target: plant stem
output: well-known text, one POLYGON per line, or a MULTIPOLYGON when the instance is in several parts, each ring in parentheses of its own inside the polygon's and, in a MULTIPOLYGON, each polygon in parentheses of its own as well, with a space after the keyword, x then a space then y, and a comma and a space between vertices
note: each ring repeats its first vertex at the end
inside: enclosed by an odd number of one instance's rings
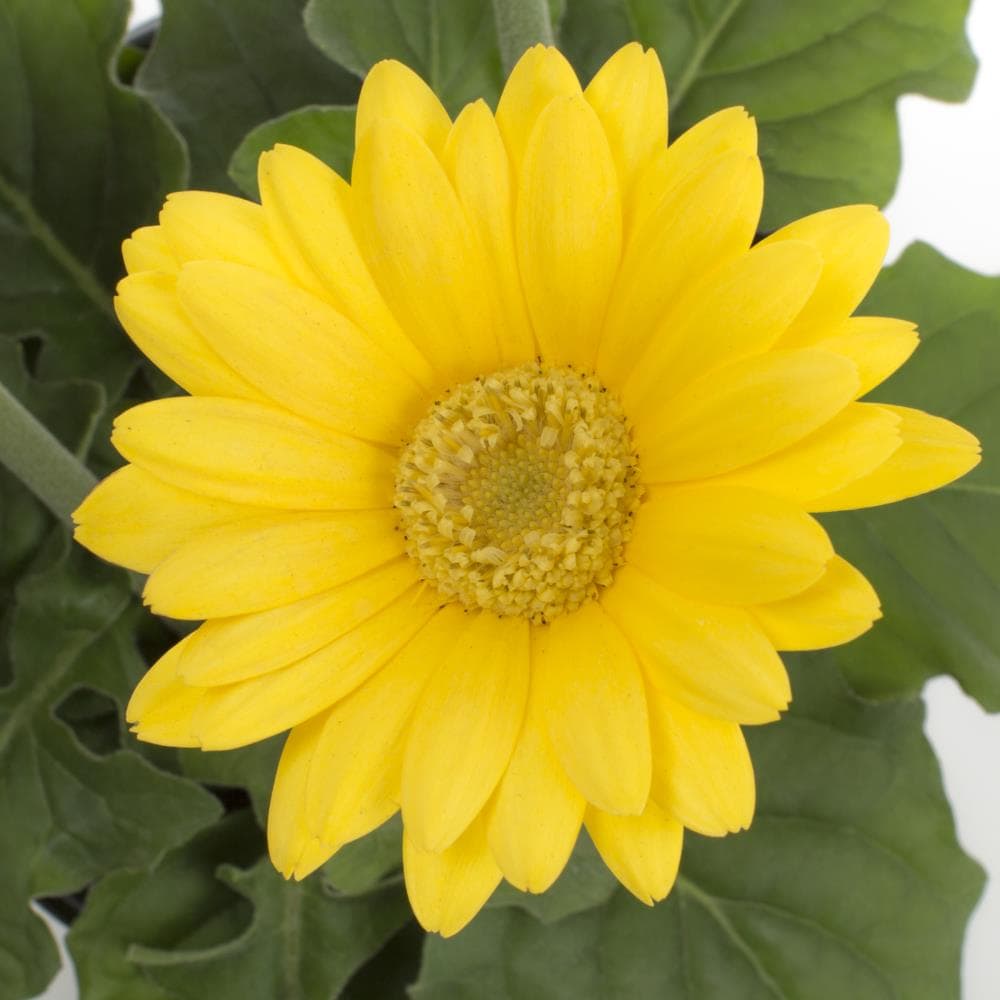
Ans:
POLYGON ((505 72, 509 73, 525 50, 537 43, 553 46, 554 38, 547 0, 492 0, 501 56, 505 72))
POLYGON ((28 487, 58 518, 66 520, 96 483, 96 478, 58 439, 19 402, 0 381, 0 462, 28 487))

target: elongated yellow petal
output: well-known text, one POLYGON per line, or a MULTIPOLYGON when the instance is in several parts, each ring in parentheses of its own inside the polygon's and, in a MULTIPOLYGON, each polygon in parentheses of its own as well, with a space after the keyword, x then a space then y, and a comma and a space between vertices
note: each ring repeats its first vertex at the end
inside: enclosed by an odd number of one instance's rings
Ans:
POLYGON ((619 881, 640 901, 650 906, 668 895, 676 879, 679 866, 683 837, 683 826, 651 801, 639 816, 621 816, 609 814, 592 807, 588 808, 585 819, 587 830, 605 863, 619 881))
POLYGON ((93 490, 73 514, 76 540, 101 558, 147 574, 193 535, 205 529, 264 513, 262 509, 216 500, 173 487, 135 466, 128 465, 113 473, 93 490))
POLYGON ((689 181, 696 175, 704 171, 711 162, 728 153, 738 152, 748 156, 757 156, 757 134, 755 122, 742 107, 731 107, 720 111, 696 123, 667 147, 659 150, 649 157, 637 176, 626 227, 632 233, 657 206, 671 188, 689 181))
POLYGON ((584 91, 586 99, 596 112, 607 135, 618 172, 622 193, 629 191, 639 170, 656 151, 666 147, 668 115, 667 88, 659 58, 653 49, 644 50, 640 44, 633 42, 620 49, 607 60, 584 91))
POLYGON ((288 604, 332 588, 402 554, 402 545, 391 510, 323 513, 301 512, 259 515, 197 533, 157 565, 146 584, 144 599, 155 612, 182 619, 197 619, 246 614, 288 604))
POLYGON ((669 189, 629 238, 611 295, 597 358, 597 372, 609 385, 620 385, 682 291, 701 278, 707 271, 747 251, 755 233, 763 197, 763 183, 759 160, 739 151, 720 158, 688 180, 669 189))
POLYGON ((782 601, 754 607, 750 610, 776 648, 783 650, 804 650, 825 648, 847 642, 866 632, 881 615, 880 604, 877 594, 864 576, 846 560, 835 556, 818 582, 800 593, 782 601))
POLYGON ((788 703, 791 696, 787 672, 766 635, 746 610, 691 601, 669 591, 632 567, 626 565, 618 571, 613 585, 604 592, 601 602, 635 649, 648 680, 664 694, 701 713, 740 723, 763 723, 775 720, 788 703))
POLYGON ((175 272, 179 265, 176 257, 160 226, 148 226, 137 229, 122 243, 122 255, 128 274, 135 274, 145 271, 175 272))
POLYGON ((747 486, 793 501, 808 510, 815 499, 845 486, 883 464, 900 447, 899 418, 884 407, 863 403, 852 403, 819 429, 788 448, 763 460, 720 477, 714 481, 747 486))
POLYGON ((823 262, 816 251, 807 245, 788 242, 770 247, 759 247, 723 265, 694 287, 667 315, 629 376, 621 397, 637 426, 654 419, 661 400, 674 395, 693 380, 719 366, 769 350, 798 313, 813 290, 823 262))
POLYGON ((845 356, 854 362, 858 370, 860 381, 858 395, 863 396, 895 372, 910 356, 918 345, 919 339, 915 325, 903 320, 872 317, 851 317, 841 324, 828 328, 827 335, 815 341, 814 346, 845 356))
POLYGON ((141 404, 120 415, 115 421, 112 443, 125 458, 174 486, 230 502, 291 509, 358 509, 390 506, 392 494, 393 456, 377 446, 318 427, 275 406, 247 401, 207 397, 173 397, 141 404))
POLYGON ((854 310, 865 296, 877 276, 886 252, 889 236, 888 224, 877 208, 865 204, 831 209, 796 220, 774 233, 763 242, 769 244, 791 239, 811 243, 820 251, 824 260, 824 269, 814 294, 796 321, 783 336, 781 343, 784 347, 806 346, 821 338, 830 326, 842 323, 854 310))
POLYGON ((322 711, 353 691, 387 662, 427 623, 438 608, 439 597, 419 589, 409 591, 343 636, 309 656, 287 667, 231 685, 202 689, 205 693, 193 725, 204 749, 227 749, 256 742, 296 725, 322 711))
POLYGON ((547 361, 592 365, 608 295, 615 278, 621 247, 621 207, 617 176, 608 143, 595 113, 582 98, 556 98, 540 116, 526 150, 516 213, 516 239, 524 292, 540 348, 547 361))
POLYGON ((496 123, 487 105, 481 100, 467 106, 455 121, 444 151, 443 160, 470 225, 476 233, 486 253, 492 278, 491 289, 497 300, 500 336, 499 351, 503 366, 514 366, 530 360, 537 352, 534 336, 523 294, 514 241, 514 196, 509 159, 496 123))
POLYGON ((392 120, 378 121, 366 133, 354 157, 353 188, 362 247, 378 285, 404 328, 442 379, 461 381, 497 367, 499 358, 489 300, 480 277, 486 268, 484 252, 474 235, 442 165, 417 135, 392 120))
POLYGON ((317 297, 282 280, 244 266, 225 262, 201 261, 183 267, 177 285, 178 299, 204 337, 234 370, 276 402, 303 417, 359 437, 396 444, 406 436, 423 413, 428 401, 416 382, 356 326, 317 297))
POLYGON ((550 625, 532 631, 533 680, 545 709, 545 720, 554 749, 568 776, 588 801, 612 813, 639 814, 648 798, 651 771, 648 724, 642 678, 636 659, 624 636, 597 603, 590 602, 572 614, 556 618, 550 625))
POLYGON ((557 49, 538 44, 525 51, 509 76, 497 106, 496 119, 506 145, 515 174, 519 173, 528 143, 540 115, 555 97, 580 96, 581 90, 576 74, 566 59, 557 49))
POLYGON ((578 838, 586 802, 571 781, 560 763, 547 732, 538 681, 532 684, 523 725, 509 763, 488 811, 488 836, 490 848, 506 879, 523 892, 543 893, 563 871, 578 838))
POLYGON ((456 643, 443 653, 414 713, 404 757, 401 806, 408 837, 421 849, 438 852, 452 844, 483 808, 507 766, 523 719, 529 679, 529 623, 520 617, 498 618, 486 612, 466 616, 456 631, 456 643))
POLYGON ((132 275, 119 282, 114 303, 115 311, 123 327, 138 348, 182 388, 193 394, 224 396, 263 400, 263 394, 234 371, 201 335, 181 308, 177 299, 175 274, 148 271, 132 275))
POLYGON ((270 240, 265 218, 260 205, 241 198, 219 193, 199 191, 184 191, 170 194, 159 216, 160 226, 179 264, 197 260, 215 260, 235 262, 282 277, 290 278, 291 274, 270 240))
MULTIPOLYGON (((315 755, 317 742, 325 721, 325 715, 321 714, 293 728, 285 742, 274 779, 267 819, 267 838, 269 855, 273 865, 286 879, 291 878, 304 855, 315 851, 314 840, 306 821, 306 784, 311 764, 315 755)), ((327 857, 333 853, 333 848, 326 852, 327 857)))
POLYGON ((853 481, 841 489, 813 500, 810 505, 814 511, 848 510, 890 503, 936 489, 961 477, 980 462, 980 444, 975 436, 951 421, 906 407, 882 405, 884 409, 898 417, 902 443, 885 462, 867 475, 853 481))
POLYGON ((720 836, 750 827, 755 805, 755 788, 753 766, 739 725, 699 713, 663 695, 654 686, 647 689, 653 749, 653 769, 652 798, 670 815, 695 832, 710 836, 720 836))
POLYGON ((799 441, 828 422, 856 396, 859 379, 854 364, 842 356, 815 349, 771 352, 738 361, 702 376, 669 400, 663 401, 653 414, 650 406, 636 434, 645 482, 676 482, 713 476, 751 464, 799 441))
POLYGON ((655 489, 639 511, 627 559, 667 588, 689 597, 724 604, 755 604, 782 599, 799 592, 818 580, 834 552, 828 536, 818 523, 794 504, 744 487, 705 485, 655 489))
POLYGON ((395 60, 384 60, 375 64, 366 75, 358 101, 355 134, 356 147, 360 145, 365 136, 372 127, 385 120, 395 121, 416 133, 438 155, 443 148, 451 125, 450 118, 438 98, 431 89, 412 69, 395 60))
POLYGON ((403 839, 403 863, 407 893, 415 916, 425 930, 449 937, 461 930, 479 911, 501 880, 501 874, 487 844, 484 820, 480 816, 455 843, 440 853, 426 852, 417 847, 407 834, 403 839))
POLYGON ((187 683, 206 686, 234 683, 278 669, 311 654, 346 633, 420 581, 412 560, 403 558, 394 560, 329 590, 290 604, 251 614, 207 621, 190 636, 178 672, 187 683))
POLYGON ((438 612, 384 667, 331 709, 318 746, 315 763, 310 774, 307 797, 310 829, 325 842, 339 844, 362 835, 389 810, 395 812, 401 797, 403 751, 410 718, 430 675, 454 643, 464 610, 454 603, 438 612))
POLYGON ((426 360, 399 326, 378 290, 363 258, 353 226, 352 192, 348 184, 324 163, 304 150, 285 145, 279 145, 259 158, 258 174, 263 207, 271 235, 288 257, 301 258, 304 267, 309 266, 334 307, 366 333, 376 347, 390 356, 421 385, 429 388, 435 384, 435 377, 426 360))
POLYGON ((164 654, 146 673, 135 688, 126 709, 126 718, 138 738, 143 741, 178 747, 192 747, 200 745, 193 729, 194 715, 201 701, 203 692, 199 689, 187 686, 177 677, 177 665, 182 655, 186 640, 182 640, 164 654))

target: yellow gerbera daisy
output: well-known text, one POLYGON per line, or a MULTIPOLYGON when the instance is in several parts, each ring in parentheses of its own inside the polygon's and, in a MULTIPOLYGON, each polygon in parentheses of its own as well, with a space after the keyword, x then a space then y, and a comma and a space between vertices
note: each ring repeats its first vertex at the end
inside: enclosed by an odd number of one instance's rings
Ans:
POLYGON ((978 442, 953 423, 902 407, 856 401, 903 363, 918 341, 911 323, 851 316, 877 274, 886 246, 886 224, 875 208, 854 205, 801 219, 753 246, 764 191, 752 118, 734 107, 707 118, 667 147, 667 93, 656 53, 631 44, 612 56, 585 90, 557 50, 529 49, 511 75, 495 113, 478 101, 452 120, 417 75, 392 60, 374 66, 361 91, 351 185, 305 151, 281 145, 260 158, 261 205, 216 193, 171 195, 158 222, 127 240, 117 313, 139 348, 191 395, 144 403, 118 417, 112 441, 129 463, 102 483, 76 512, 78 540, 103 557, 149 574, 144 597, 156 613, 206 621, 150 669, 127 708, 138 738, 168 745, 229 749, 290 730, 275 780, 268 830, 272 860, 286 876, 305 877, 340 847, 403 811, 405 884, 424 927, 452 935, 474 915, 503 877, 527 892, 543 892, 563 869, 583 823, 612 872, 644 902, 664 898, 675 879, 684 827, 713 836, 747 827, 754 809, 753 773, 740 726, 776 720, 791 696, 778 651, 820 648, 856 637, 880 615, 876 596, 862 575, 837 555, 812 513, 881 504, 933 489, 977 464, 978 442))

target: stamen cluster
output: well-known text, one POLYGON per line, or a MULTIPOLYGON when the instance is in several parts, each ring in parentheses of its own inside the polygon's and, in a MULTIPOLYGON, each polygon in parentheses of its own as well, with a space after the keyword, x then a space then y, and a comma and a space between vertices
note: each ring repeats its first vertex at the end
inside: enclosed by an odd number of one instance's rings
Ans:
POLYGON ((444 595, 500 615, 519 615, 539 624, 576 609, 610 583, 615 569, 621 562, 641 496, 636 453, 621 405, 594 377, 566 368, 532 364, 496 373, 458 386, 434 405, 402 452, 397 472, 395 500, 409 552, 426 576, 444 595))

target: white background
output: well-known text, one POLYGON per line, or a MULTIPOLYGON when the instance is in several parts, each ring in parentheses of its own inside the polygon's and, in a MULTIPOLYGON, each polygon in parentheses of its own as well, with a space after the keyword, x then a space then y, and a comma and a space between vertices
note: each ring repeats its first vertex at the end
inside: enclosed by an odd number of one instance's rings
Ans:
MULTIPOLYGON (((907 244, 917 239, 927 241, 953 260, 985 274, 1000 275, 1000 3, 996 0, 974 0, 969 26, 970 39, 982 65, 970 102, 957 106, 907 96, 900 101, 903 147, 903 169, 899 187, 886 212, 894 229, 889 258, 893 261, 907 244)), ((963 958, 963 1000, 995 1000, 1000 992, 1000 805, 1000 783, 997 764, 1000 760, 1000 716, 987 716, 951 679, 938 678, 926 685, 927 732, 941 760, 945 785, 955 812, 961 845, 989 871, 990 881, 969 927, 963 958)), ((77 996, 72 973, 65 968, 44 996, 45 1000, 74 1000, 77 996)), ((140 23, 159 12, 159 0, 134 0, 133 23, 140 23)))

